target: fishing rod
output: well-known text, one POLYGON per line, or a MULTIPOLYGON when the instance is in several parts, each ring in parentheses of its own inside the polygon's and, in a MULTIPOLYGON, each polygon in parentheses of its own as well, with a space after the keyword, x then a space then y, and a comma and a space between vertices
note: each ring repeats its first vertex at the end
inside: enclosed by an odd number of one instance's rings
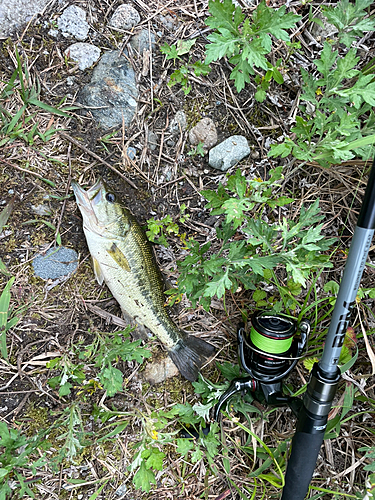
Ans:
POLYGON ((314 364, 303 401, 303 405, 298 415, 297 429, 292 441, 292 452, 288 463, 282 500, 303 500, 306 496, 323 440, 329 413, 340 378, 338 363, 350 317, 355 301, 375 229, 375 159, 370 174, 364 198, 353 237, 327 335, 321 360, 314 364))
POLYGON ((292 451, 287 467, 285 482, 281 500, 303 500, 306 496, 323 440, 332 403, 337 389, 341 374, 338 363, 350 317, 353 308, 375 228, 375 160, 374 160, 364 198, 353 237, 327 335, 321 360, 314 364, 303 400, 299 398, 284 395, 282 389, 282 381, 292 370, 307 348, 310 325, 304 318, 298 325, 294 319, 282 314, 273 315, 266 311, 258 311, 252 316, 250 332, 246 332, 243 324, 239 325, 237 331, 238 353, 239 361, 247 376, 233 380, 226 392, 220 398, 214 412, 214 419, 218 421, 220 411, 232 396, 239 392, 252 392, 257 401, 276 406, 288 405, 297 417, 297 429, 292 441, 292 451))

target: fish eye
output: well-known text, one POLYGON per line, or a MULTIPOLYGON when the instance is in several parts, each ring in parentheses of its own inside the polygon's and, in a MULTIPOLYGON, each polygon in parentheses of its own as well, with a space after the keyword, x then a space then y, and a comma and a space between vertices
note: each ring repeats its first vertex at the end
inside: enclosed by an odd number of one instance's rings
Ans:
POLYGON ((114 203, 116 200, 116 196, 112 193, 106 193, 105 197, 108 202, 110 203, 114 203))

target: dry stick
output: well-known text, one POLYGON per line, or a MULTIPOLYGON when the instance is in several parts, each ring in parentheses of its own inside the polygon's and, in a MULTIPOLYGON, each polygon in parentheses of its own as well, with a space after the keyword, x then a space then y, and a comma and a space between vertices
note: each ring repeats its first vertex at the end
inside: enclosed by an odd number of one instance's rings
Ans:
POLYGON ((57 241, 57 235, 59 234, 60 228, 62 221, 63 216, 66 206, 67 200, 66 195, 67 197, 70 188, 71 180, 71 154, 70 156, 71 148, 71 144, 69 144, 68 148, 68 152, 69 172, 68 180, 65 192, 65 197, 59 219, 56 227, 55 236, 55 241, 57 241))
POLYGON ((69 141, 81 149, 101 163, 109 168, 118 175, 124 180, 131 186, 138 191, 138 187, 131 181, 127 178, 119 171, 117 169, 101 158, 95 153, 90 150, 78 141, 70 136, 64 132, 58 130, 58 132, 61 136, 69 141))

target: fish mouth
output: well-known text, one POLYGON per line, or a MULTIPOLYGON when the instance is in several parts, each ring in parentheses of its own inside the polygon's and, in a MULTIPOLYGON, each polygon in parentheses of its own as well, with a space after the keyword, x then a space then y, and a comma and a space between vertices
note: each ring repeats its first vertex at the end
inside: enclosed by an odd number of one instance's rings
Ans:
POLYGON ((92 187, 85 191, 77 182, 73 181, 71 183, 77 202, 79 205, 86 208, 95 206, 99 203, 104 189, 104 185, 102 180, 98 178, 98 180, 92 187))
POLYGON ((92 226, 92 230, 96 226, 100 224, 95 211, 95 208, 101 200, 105 192, 105 188, 102 180, 100 178, 92 187, 85 191, 77 182, 73 181, 71 183, 76 199, 77 203, 86 223, 91 223, 88 225, 92 226))

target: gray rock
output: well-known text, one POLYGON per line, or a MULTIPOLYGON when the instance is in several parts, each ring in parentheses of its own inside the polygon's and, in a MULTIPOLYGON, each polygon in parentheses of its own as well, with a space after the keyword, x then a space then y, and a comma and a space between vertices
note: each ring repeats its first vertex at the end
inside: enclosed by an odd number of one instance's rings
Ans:
POLYGON ((92 77, 91 82, 82 89, 77 99, 84 107, 89 108, 95 120, 105 129, 122 126, 123 118, 126 127, 130 124, 136 112, 138 93, 134 71, 127 59, 117 51, 111 51, 104 54, 95 68, 92 77))
POLYGON ((140 16, 138 12, 132 5, 128 4, 121 4, 115 11, 110 19, 109 26, 119 29, 128 30, 140 23, 140 16))
POLYGON ((156 43, 155 35, 146 29, 142 29, 139 33, 137 33, 131 37, 130 41, 130 45, 140 54, 142 54, 144 49, 150 50, 150 41, 151 43, 151 50, 154 51, 156 43))
POLYGON ((190 130, 189 135, 189 140, 192 145, 197 145, 202 142, 204 149, 208 150, 215 146, 217 142, 217 133, 215 125, 211 118, 206 117, 201 120, 190 130))
POLYGON ((115 496, 116 495, 120 497, 124 495, 127 491, 127 486, 124 482, 123 484, 119 486, 115 492, 115 496))
POLYGON ((42 204, 37 206, 33 205, 31 207, 34 213, 40 216, 44 216, 49 215, 52 213, 50 207, 44 204, 42 204))
POLYGON ((230 137, 209 151, 209 165, 212 167, 222 171, 227 171, 232 166, 250 154, 250 149, 247 140, 244 136, 236 135, 230 137))
POLYGON ((78 63, 79 69, 83 71, 91 66, 100 58, 100 49, 92 44, 81 42, 77 42, 67 48, 64 52, 65 55, 74 61, 78 63))
POLYGON ((150 131, 149 130, 148 137, 148 141, 147 139, 148 145, 148 146, 152 151, 156 149, 158 144, 158 140, 157 136, 154 132, 150 131))
POLYGON ((168 378, 170 378, 179 374, 179 372, 177 368, 169 356, 163 358, 158 361, 148 364, 142 374, 144 379, 152 385, 164 382, 168 378))
POLYGON ((187 119, 185 113, 181 110, 179 110, 176 114, 174 118, 172 120, 169 127, 169 132, 173 134, 179 134, 181 129, 181 131, 185 131, 187 127, 187 119))
POLYGON ((134 160, 136 156, 137 150, 133 147, 128 147, 127 150, 127 156, 130 158, 128 159, 134 160))
POLYGON ((89 24, 86 21, 86 11, 75 5, 71 5, 65 9, 62 15, 58 18, 57 23, 59 29, 65 37, 74 36, 78 40, 82 41, 86 39, 90 28, 89 24))
POLYGON ((66 276, 75 271, 78 266, 78 254, 72 249, 61 246, 57 248, 51 248, 45 255, 39 254, 33 259, 33 266, 35 275, 46 280, 50 279, 54 280, 61 277, 66 276))
POLYGON ((41 12, 49 2, 49 0, 0 0, 0 36, 6 37, 11 33, 13 29, 26 23, 35 15, 41 12))
POLYGON ((324 15, 318 14, 316 17, 321 21, 324 26, 324 28, 317 23, 313 22, 311 24, 311 33, 316 40, 322 44, 328 38, 336 39, 338 37, 334 36, 337 35, 338 31, 336 27, 328 22, 324 15))

